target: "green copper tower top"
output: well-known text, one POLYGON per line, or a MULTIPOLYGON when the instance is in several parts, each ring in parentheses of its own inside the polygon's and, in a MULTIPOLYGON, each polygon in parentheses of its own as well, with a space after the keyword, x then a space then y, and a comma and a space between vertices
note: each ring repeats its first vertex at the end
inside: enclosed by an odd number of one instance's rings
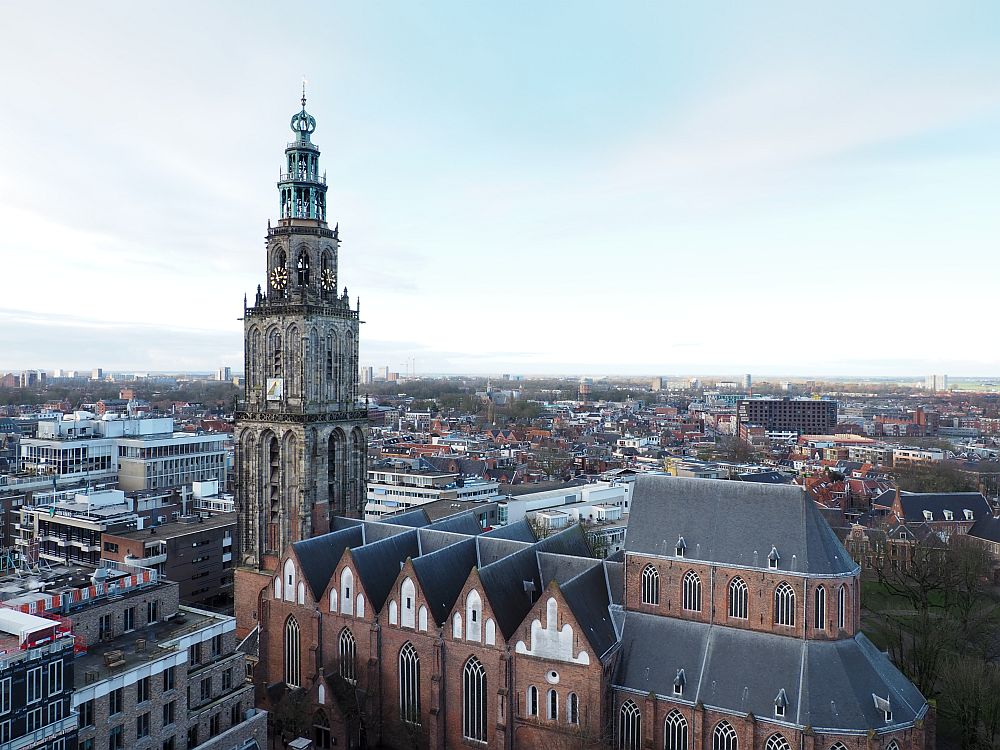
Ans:
POLYGON ((277 183, 280 197, 280 218, 284 223, 301 218, 326 224, 326 175, 319 175, 319 149, 311 141, 311 134, 316 130, 316 119, 306 111, 305 83, 303 83, 301 110, 293 115, 290 122, 290 128, 295 134, 295 140, 287 144, 285 151, 286 163, 277 183))

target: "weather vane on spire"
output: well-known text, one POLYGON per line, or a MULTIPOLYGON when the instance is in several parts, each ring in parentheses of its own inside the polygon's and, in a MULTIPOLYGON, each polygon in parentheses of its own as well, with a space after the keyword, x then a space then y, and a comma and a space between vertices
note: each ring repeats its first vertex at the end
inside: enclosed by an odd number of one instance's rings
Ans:
POLYGON ((307 80, 303 75, 302 84, 302 94, 301 103, 304 111, 306 103, 306 86, 307 80))

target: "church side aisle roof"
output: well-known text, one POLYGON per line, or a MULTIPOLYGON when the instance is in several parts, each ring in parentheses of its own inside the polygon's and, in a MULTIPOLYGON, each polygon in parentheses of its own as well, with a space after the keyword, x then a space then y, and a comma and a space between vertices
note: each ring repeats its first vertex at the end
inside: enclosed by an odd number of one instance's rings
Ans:
POLYGON ((685 669, 686 688, 681 700, 739 713, 752 713, 762 720, 774 716, 774 698, 783 688, 789 702, 785 721, 820 731, 837 730, 856 732, 894 728, 910 725, 926 713, 926 702, 917 690, 863 634, 837 641, 805 640, 629 611, 625 613, 621 645, 622 655, 613 681, 616 687, 673 698, 673 685, 678 669, 685 669), (873 694, 889 699, 894 720, 889 725, 874 703, 873 694))
POLYGON ((294 543, 292 546, 303 574, 310 587, 314 600, 320 600, 331 577, 346 548, 364 544, 363 526, 353 526, 294 543))

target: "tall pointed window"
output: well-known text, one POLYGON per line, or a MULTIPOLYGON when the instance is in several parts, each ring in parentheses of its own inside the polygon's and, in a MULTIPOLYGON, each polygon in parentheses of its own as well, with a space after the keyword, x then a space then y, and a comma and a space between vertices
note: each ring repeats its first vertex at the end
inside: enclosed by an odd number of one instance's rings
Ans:
POLYGON ((340 664, 339 669, 340 676, 352 683, 356 682, 356 642, 352 633, 348 628, 344 628, 341 632, 339 639, 338 646, 340 664))
POLYGON ((712 750, 738 750, 738 737, 736 731, 730 723, 724 720, 718 723, 713 731, 712 742, 712 750))
POLYGON ((846 586, 841 585, 838 590, 838 627, 841 629, 845 628, 846 618, 846 586))
POLYGON ((682 591, 683 609, 691 611, 701 611, 701 590, 700 579, 694 571, 689 571, 683 576, 682 591))
POLYGON ((795 623, 795 595, 793 589, 788 583, 783 581, 776 588, 774 594, 774 623, 780 625, 794 627, 795 623))
POLYGON ((300 664, 301 647, 300 636, 300 630, 296 619, 291 616, 286 620, 284 644, 284 679, 286 684, 293 687, 301 687, 300 664))
POLYGON ((526 698, 526 703, 527 715, 533 717, 538 717, 538 690, 536 686, 532 685, 528 687, 526 698))
POLYGON ((639 750, 642 744, 641 729, 641 714, 637 705, 631 700, 627 700, 622 705, 619 712, 618 741, 618 750, 639 750))
POLYGON ((547 719, 554 721, 558 719, 558 694, 556 690, 550 689, 547 694, 547 719))
POLYGON ((817 630, 821 630, 825 629, 826 613, 825 614, 826 602, 826 594, 825 587, 819 586, 815 591, 814 622, 814 626, 817 630))
POLYGON ((656 568, 650 564, 645 567, 641 575, 641 600, 643 604, 659 605, 659 576, 656 568))
POLYGON ((487 680, 485 668, 475 657, 471 657, 466 663, 463 670, 463 714, 462 718, 463 738, 481 742, 487 742, 487 680))
POLYGON ((407 723, 420 724, 420 671, 419 658, 412 644, 408 642, 401 649, 399 657, 399 695, 401 719, 407 723))
POLYGON ((567 706, 568 712, 567 719, 567 723, 575 725, 579 724, 579 700, 577 695, 575 692, 571 692, 568 697, 567 706))
POLYGON ((664 725, 664 750, 687 750, 688 744, 688 725, 682 714, 674 708, 666 717, 664 725))
POLYGON ((728 589, 728 614, 730 618, 741 619, 748 619, 748 587, 741 577, 735 577, 730 582, 728 589))

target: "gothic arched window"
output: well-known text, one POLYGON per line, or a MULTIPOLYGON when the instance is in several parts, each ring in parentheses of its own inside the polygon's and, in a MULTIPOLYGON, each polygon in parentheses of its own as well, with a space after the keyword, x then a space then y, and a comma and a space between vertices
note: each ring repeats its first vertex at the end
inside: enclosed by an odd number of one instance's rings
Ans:
POLYGON ((329 750, 332 745, 329 722, 324 711, 317 711, 314 717, 313 723, 314 737, 314 747, 320 750, 329 750))
POLYGON ((487 741, 487 680, 485 668, 475 657, 471 657, 466 663, 463 670, 463 738, 483 742, 487 741))
POLYGON ((768 738, 765 744, 765 750, 791 750, 789 743, 783 735, 779 733, 775 733, 768 738))
POLYGON ((814 627, 820 630, 825 629, 825 624, 826 592, 824 586, 820 586, 815 590, 814 627))
POLYGON ((683 576, 682 591, 683 595, 682 600, 683 609, 691 611, 701 611, 701 590, 700 579, 694 571, 689 571, 683 576))
POLYGON ((688 725, 686 721, 679 711, 674 709, 666 716, 664 724, 664 750, 687 750, 688 740, 688 725))
POLYGON ((791 586, 787 582, 783 581, 776 587, 774 594, 774 624, 794 627, 795 623, 795 595, 791 586))
POLYGON ((642 744, 641 733, 641 714, 636 704, 631 700, 627 700, 622 705, 619 712, 618 750, 639 750, 642 744))
POLYGON ((547 694, 547 719, 554 721, 558 719, 558 694, 556 690, 550 689, 547 694))
POLYGON ((712 750, 738 750, 738 737, 736 731, 728 721, 723 720, 717 724, 713 732, 712 743, 712 750))
POLYGON ((268 337, 268 352, 270 359, 270 377, 278 378, 282 376, 283 369, 282 364, 282 348, 281 335, 279 331, 275 329, 269 332, 268 337))
POLYGON ((567 716, 567 722, 574 725, 579 724, 579 702, 577 694, 575 692, 571 692, 568 697, 567 706, 568 711, 567 716))
POLYGON ((731 580, 728 589, 728 611, 729 617, 739 619, 748 619, 748 588, 745 582, 738 576, 731 580))
POLYGON ((402 647, 399 656, 399 702, 401 719, 406 722, 414 724, 420 724, 420 671, 419 658, 412 644, 408 642, 402 647))
POLYGON ((301 646, 300 639, 300 630, 296 619, 291 615, 286 621, 285 627, 284 650, 284 679, 286 684, 293 687, 301 686, 300 665, 301 646))
POLYGON ((528 687, 526 699, 527 705, 526 707, 528 716, 536 717, 538 714, 538 690, 536 686, 532 685, 528 687))
POLYGON ((401 614, 400 619, 401 626, 411 628, 415 627, 415 587, 411 579, 408 576, 403 582, 400 589, 401 604, 400 609, 401 614))
POLYGON ((846 585, 841 585, 838 590, 838 627, 841 629, 845 628, 846 616, 846 585))
POLYGON ((643 604, 659 605, 659 577, 657 569, 651 564, 645 567, 641 575, 641 600, 643 604))
POLYGON ((338 643, 338 647, 340 663, 339 668, 340 676, 353 684, 356 680, 356 642, 352 633, 348 628, 344 628, 341 632, 338 643))

